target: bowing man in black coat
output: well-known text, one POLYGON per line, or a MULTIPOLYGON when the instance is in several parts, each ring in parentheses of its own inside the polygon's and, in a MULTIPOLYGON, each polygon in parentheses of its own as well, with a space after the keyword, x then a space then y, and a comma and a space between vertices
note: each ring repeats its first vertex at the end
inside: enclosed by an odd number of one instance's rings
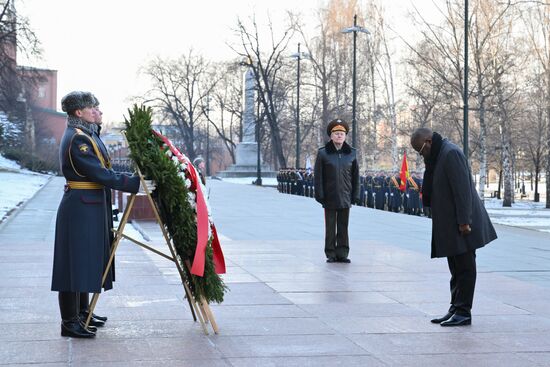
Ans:
POLYGON ((431 257, 447 257, 450 273, 451 305, 446 315, 432 320, 433 323, 438 323, 442 326, 461 326, 471 324, 471 314, 476 278, 476 250, 497 238, 495 230, 477 193, 467 160, 461 149, 428 128, 419 128, 414 131, 411 137, 411 145, 424 159, 426 167, 422 188, 422 199, 425 207, 431 207, 432 217, 432 226, 431 257))
MULTIPOLYGON (((140 182, 139 177, 120 174, 111 170, 108 158, 102 152, 94 135, 97 110, 93 109, 96 101, 92 93, 82 92, 72 92, 62 98, 62 108, 68 115, 67 127, 61 141, 60 152, 61 171, 66 180, 65 191, 59 206, 57 215, 52 280, 51 290, 59 292, 59 304, 62 321, 61 326, 61 336, 88 338, 95 336, 95 328, 85 329, 79 314, 80 293, 102 292, 101 278, 109 258, 111 244, 110 227, 107 192, 112 189, 135 193, 139 190, 140 182)), ((102 288, 107 290, 112 288, 112 271, 102 288)))
POLYGON ((341 119, 337 119, 328 124, 327 132, 331 140, 323 147, 318 150, 314 170, 315 200, 322 204, 325 211, 325 254, 329 263, 337 262, 350 263, 348 256, 349 252, 348 224, 350 207, 354 203, 359 203, 360 191, 359 169, 355 150, 345 142, 346 136, 349 129, 347 123, 341 119))

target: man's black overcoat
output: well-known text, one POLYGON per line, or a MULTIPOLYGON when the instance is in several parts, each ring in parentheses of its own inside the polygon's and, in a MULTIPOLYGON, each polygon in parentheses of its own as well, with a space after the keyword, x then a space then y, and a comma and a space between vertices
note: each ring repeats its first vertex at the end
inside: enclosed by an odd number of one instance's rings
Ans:
POLYGON ((468 163, 461 149, 447 140, 444 140, 435 167, 433 179, 433 188, 431 200, 432 220, 432 232, 431 257, 447 257, 457 255, 480 248, 498 237, 483 204, 477 194, 468 163), (459 232, 459 224, 470 224, 472 231, 469 235, 461 236, 459 232))

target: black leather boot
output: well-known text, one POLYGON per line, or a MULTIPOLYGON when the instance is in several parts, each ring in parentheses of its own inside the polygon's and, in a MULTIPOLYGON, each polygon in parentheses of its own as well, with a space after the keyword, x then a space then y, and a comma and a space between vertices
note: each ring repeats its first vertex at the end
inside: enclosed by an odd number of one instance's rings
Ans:
POLYGON ((59 304, 62 321, 61 326, 61 336, 80 338, 91 338, 95 337, 95 333, 85 328, 78 316, 78 294, 75 292, 59 292, 59 304))
MULTIPOLYGON (((105 325, 105 321, 103 321, 99 319, 96 319, 93 315, 89 323, 89 327, 102 327, 105 325)), ((80 319, 82 320, 83 324, 85 324, 88 316, 88 311, 84 311, 79 314, 80 319)))

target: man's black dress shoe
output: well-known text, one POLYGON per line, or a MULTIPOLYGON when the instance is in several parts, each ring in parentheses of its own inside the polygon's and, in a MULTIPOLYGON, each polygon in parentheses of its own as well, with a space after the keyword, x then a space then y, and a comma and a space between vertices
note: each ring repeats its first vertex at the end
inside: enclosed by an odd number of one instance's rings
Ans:
POLYGON ((453 315, 453 313, 449 312, 447 314, 440 318, 435 318, 431 320, 431 323, 439 324, 450 319, 453 315))
POLYGON ((464 316, 456 314, 454 314, 451 318, 446 321, 440 323, 440 326, 448 327, 455 326, 460 326, 471 325, 471 316, 464 316))
POLYGON ((351 260, 348 258, 337 258, 337 262, 344 263, 351 263, 351 260))
POLYGON ((76 320, 66 321, 62 321, 61 326, 61 335, 66 337, 83 338, 92 338, 96 336, 95 333, 85 328, 80 322, 77 318, 76 320))
POLYGON ((337 259, 332 257, 328 257, 330 258, 327 258, 326 262, 329 263, 333 263, 337 262, 337 259))

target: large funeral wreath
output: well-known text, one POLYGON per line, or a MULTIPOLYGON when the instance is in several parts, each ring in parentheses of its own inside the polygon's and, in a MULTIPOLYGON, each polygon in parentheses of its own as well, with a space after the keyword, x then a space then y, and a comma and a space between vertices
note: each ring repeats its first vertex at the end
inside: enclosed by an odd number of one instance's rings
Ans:
POLYGON ((151 128, 152 110, 148 107, 134 105, 133 109, 129 110, 129 117, 125 117, 126 133, 130 150, 130 156, 144 176, 157 182, 153 196, 159 209, 161 218, 164 223, 179 256, 184 263, 183 267, 186 272, 192 292, 197 297, 204 297, 205 301, 221 303, 227 288, 218 274, 225 273, 225 265, 215 227, 211 217, 204 191, 196 170, 185 155, 179 152, 168 139, 151 128), (189 268, 184 264, 187 260, 193 265, 189 268))

